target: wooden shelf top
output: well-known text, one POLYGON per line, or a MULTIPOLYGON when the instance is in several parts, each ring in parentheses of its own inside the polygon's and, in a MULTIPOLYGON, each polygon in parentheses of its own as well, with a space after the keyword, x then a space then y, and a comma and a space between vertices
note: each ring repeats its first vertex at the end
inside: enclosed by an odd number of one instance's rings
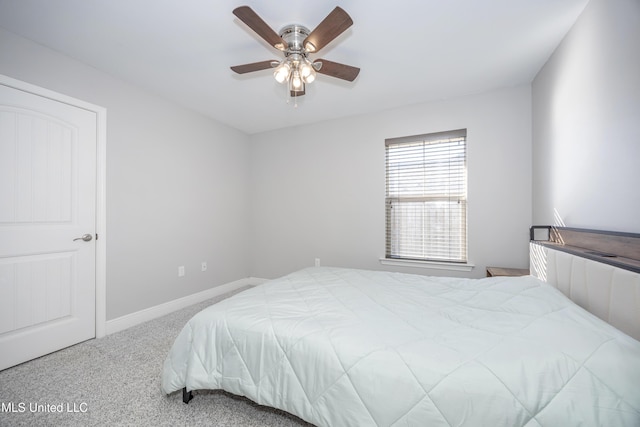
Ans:
POLYGON ((516 268, 494 267, 487 267, 486 269, 488 277, 505 276, 522 276, 530 274, 529 269, 516 268))

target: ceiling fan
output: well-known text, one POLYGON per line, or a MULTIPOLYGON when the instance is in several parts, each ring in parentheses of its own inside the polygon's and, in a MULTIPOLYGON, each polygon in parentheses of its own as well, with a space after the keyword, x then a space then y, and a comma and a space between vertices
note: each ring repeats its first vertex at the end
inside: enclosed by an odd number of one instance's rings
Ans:
POLYGON ((230 67, 233 71, 239 74, 243 74, 266 69, 274 68, 274 78, 280 83, 288 83, 291 98, 305 95, 305 85, 315 80, 316 72, 352 82, 358 75, 361 69, 355 67, 323 59, 310 60, 309 54, 316 53, 332 41, 353 24, 351 17, 341 8, 337 7, 312 31, 302 25, 296 24, 287 25, 277 33, 267 24, 248 6, 241 6, 233 10, 233 14, 272 46, 284 53, 284 59, 280 61, 275 60, 258 62, 230 67))

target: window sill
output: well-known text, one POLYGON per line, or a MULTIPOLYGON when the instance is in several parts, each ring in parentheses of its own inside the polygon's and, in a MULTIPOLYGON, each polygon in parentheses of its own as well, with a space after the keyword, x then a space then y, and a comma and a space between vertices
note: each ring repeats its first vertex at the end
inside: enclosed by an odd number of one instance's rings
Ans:
POLYGON ((466 263, 455 263, 431 261, 411 260, 398 259, 380 258, 380 263, 384 265, 424 268, 457 271, 471 271, 475 266, 474 264, 466 263))

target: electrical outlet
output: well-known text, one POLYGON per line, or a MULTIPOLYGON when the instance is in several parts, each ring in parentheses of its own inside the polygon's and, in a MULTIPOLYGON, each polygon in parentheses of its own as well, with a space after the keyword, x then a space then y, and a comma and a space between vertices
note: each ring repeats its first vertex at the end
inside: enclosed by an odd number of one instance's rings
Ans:
POLYGON ((179 266, 178 269, 178 277, 182 277, 185 276, 185 267, 183 266, 179 266))
POLYGON ((207 265, 206 261, 203 261, 201 264, 201 271, 203 271, 203 272, 207 270, 207 265))
POLYGON ((315 267, 319 267, 320 265, 320 258, 315 258, 315 267))

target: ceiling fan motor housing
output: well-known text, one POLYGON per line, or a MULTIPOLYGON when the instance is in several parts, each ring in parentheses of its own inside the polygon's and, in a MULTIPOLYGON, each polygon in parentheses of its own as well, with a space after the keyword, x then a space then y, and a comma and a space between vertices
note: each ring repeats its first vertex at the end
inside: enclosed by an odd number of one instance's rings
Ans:
POLYGON ((285 53, 287 56, 291 54, 301 54, 306 56, 306 52, 303 45, 303 42, 310 33, 309 29, 299 24, 293 24, 283 27, 280 31, 281 38, 287 42, 288 46, 285 53))

